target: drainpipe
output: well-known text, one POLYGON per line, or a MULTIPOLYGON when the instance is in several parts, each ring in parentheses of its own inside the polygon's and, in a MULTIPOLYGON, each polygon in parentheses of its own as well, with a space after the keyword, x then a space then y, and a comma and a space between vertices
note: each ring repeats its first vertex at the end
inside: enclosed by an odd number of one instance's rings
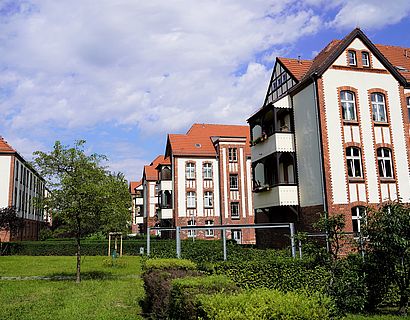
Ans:
MULTIPOLYGON (((321 131, 320 114, 320 107, 318 98, 317 75, 316 71, 311 77, 313 83, 314 89, 314 98, 316 105, 315 115, 316 121, 319 154, 321 161, 320 171, 322 178, 321 184, 324 212, 326 220, 328 217, 327 197, 325 188, 326 182, 324 172, 323 146, 321 135, 321 131)), ((329 241, 328 230, 326 230, 326 246, 328 253, 330 250, 330 246, 329 241)))

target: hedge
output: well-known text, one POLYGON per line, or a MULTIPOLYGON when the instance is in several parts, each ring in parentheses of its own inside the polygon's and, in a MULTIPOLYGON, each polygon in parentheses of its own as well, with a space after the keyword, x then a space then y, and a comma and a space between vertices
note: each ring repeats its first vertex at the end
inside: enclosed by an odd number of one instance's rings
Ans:
POLYGON ((245 289, 260 288, 278 289, 284 292, 301 289, 306 289, 313 291, 325 292, 330 278, 330 272, 324 267, 314 265, 308 260, 304 260, 278 257, 276 258, 255 260, 239 262, 231 262, 231 261, 216 263, 214 267, 217 274, 222 274, 226 275, 230 278, 239 286, 245 289))
POLYGON ((150 314, 151 318, 158 319, 167 319, 169 312, 169 306, 171 287, 171 280, 188 276, 200 276, 199 272, 195 271, 196 266, 191 262, 186 260, 170 259, 150 259, 145 262, 143 275, 144 287, 146 294, 146 298, 144 302, 143 309, 145 313, 150 314))
POLYGON ((237 293, 239 289, 232 280, 225 276, 219 275, 213 275, 215 276, 197 277, 190 277, 172 280, 172 286, 170 295, 169 318, 175 320, 193 320, 197 319, 196 297, 200 294, 229 293, 237 293))
POLYGON ((198 296, 198 319, 209 320, 250 320, 271 319, 324 320, 331 319, 336 315, 334 306, 330 298, 319 294, 309 295, 305 293, 300 293, 292 292, 284 293, 277 290, 261 289, 248 291, 234 295, 222 293, 211 295, 202 295, 198 296))

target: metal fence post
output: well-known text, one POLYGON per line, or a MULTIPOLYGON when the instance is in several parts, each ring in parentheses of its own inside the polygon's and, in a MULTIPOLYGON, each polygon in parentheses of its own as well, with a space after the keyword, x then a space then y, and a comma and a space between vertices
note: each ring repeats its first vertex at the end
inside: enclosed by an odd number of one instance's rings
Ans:
POLYGON ((222 233, 223 245, 223 258, 225 262, 227 259, 227 254, 226 237, 226 229, 222 229, 222 233))
POLYGON ((147 227, 147 257, 151 256, 150 255, 150 227, 147 227))
POLYGON ((177 226, 176 229, 176 255, 178 259, 181 258, 181 242, 180 233, 181 227, 177 226))
POLYGON ((289 225, 290 229, 291 243, 292 257, 295 258, 296 256, 295 240, 294 237, 295 232, 294 223, 290 223, 289 225))
POLYGON ((302 258, 302 243, 300 239, 298 240, 299 254, 301 260, 302 258))

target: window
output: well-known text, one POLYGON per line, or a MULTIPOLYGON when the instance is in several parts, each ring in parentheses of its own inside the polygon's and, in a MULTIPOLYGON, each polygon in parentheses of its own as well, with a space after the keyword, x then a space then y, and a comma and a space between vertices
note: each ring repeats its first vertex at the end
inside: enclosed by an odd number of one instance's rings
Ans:
POLYGON ((193 163, 187 163, 186 166, 186 179, 195 179, 195 164, 193 163))
POLYGON ((356 235, 357 234, 361 232, 361 224, 363 220, 362 219, 366 217, 366 211, 365 207, 361 206, 356 206, 358 207, 353 207, 351 211, 352 215, 352 223, 353 231, 356 235))
POLYGON ((378 148, 377 151, 377 155, 379 174, 380 178, 393 178, 392 159, 391 154, 391 150, 387 148, 378 148))
MULTIPOLYGON (((188 230, 188 237, 193 238, 196 236, 196 231, 194 230, 188 230)), ((188 221, 187 225, 190 226, 195 226, 195 224, 196 226, 195 221, 193 217, 192 220, 188 220, 188 221)))
POLYGON ((360 178, 362 177, 362 173, 361 156, 360 149, 356 147, 348 147, 346 150, 346 155, 348 171, 348 176, 352 178, 360 178))
POLYGON ((373 120, 377 122, 386 122, 386 113, 385 98, 383 94, 379 93, 372 93, 371 96, 372 110, 373 116, 373 120))
POLYGON ((340 94, 341 103, 342 107, 342 111, 343 119, 346 120, 356 120, 356 113, 355 100, 355 96, 353 92, 347 91, 341 91, 340 94))
POLYGON ((410 120, 410 96, 406 98, 407 104, 408 116, 409 122, 410 120))
POLYGON ((231 214, 231 218, 234 219, 238 219, 240 218, 239 209, 239 202, 231 202, 230 204, 231 214))
POLYGON ((196 206, 196 196, 195 192, 189 191, 191 192, 187 192, 187 208, 195 208, 196 206))
POLYGON ((204 194, 204 207, 207 208, 212 208, 213 206, 213 193, 209 191, 206 191, 204 194))
POLYGON ((232 239, 236 241, 237 244, 241 244, 242 234, 241 230, 233 230, 231 231, 232 237, 232 239))
MULTIPOLYGON (((206 229, 205 232, 205 236, 208 237, 214 237, 214 230, 212 229, 206 229)), ((206 220, 205 223, 206 226, 212 226, 214 225, 214 221, 212 220, 206 220)))
POLYGON ((362 66, 364 67, 368 67, 370 66, 369 53, 367 52, 362 52, 362 66))
POLYGON ((238 175, 234 174, 236 175, 230 175, 230 189, 233 190, 238 190, 238 175))
POLYGON ((348 53, 349 65, 354 66, 358 65, 357 64, 356 59, 356 52, 354 51, 348 51, 348 53))
POLYGON ((212 164, 210 163, 205 163, 203 166, 203 173, 204 179, 212 179, 212 164))
POLYGON ((230 162, 237 162, 237 148, 228 148, 229 163, 230 162))

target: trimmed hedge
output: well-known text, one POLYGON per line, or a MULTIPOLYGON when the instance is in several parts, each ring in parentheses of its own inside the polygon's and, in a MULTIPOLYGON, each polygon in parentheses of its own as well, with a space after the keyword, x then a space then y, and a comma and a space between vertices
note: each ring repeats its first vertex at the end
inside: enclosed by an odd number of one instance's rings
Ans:
POLYGON ((156 319, 168 319, 171 284, 172 279, 181 278, 188 276, 199 276, 200 274, 194 269, 196 268, 195 264, 187 260, 169 259, 150 259, 145 261, 143 277, 144 287, 146 294, 146 298, 144 302, 143 309, 145 313, 150 314, 151 318, 156 319))
POLYGON ((264 259, 252 261, 234 262, 221 262, 214 265, 216 274, 222 274, 226 275, 230 278, 239 286, 244 289, 263 288, 276 289, 286 292, 301 289, 305 289, 312 291, 325 292, 330 278, 330 272, 324 267, 314 265, 308 260, 303 260, 288 258, 278 258, 274 259, 264 259))
POLYGON ((175 320, 193 320, 197 319, 196 299, 199 294, 230 293, 237 293, 239 289, 232 280, 225 276, 217 275, 218 276, 194 277, 190 277, 172 280, 172 286, 170 295, 169 318, 175 320))
POLYGON ((323 320, 332 319, 335 315, 334 306, 330 298, 319 294, 308 295, 304 293, 289 292, 285 293, 276 290, 260 289, 240 293, 236 295, 222 293, 213 295, 202 295, 198 296, 198 319, 209 320, 249 320, 272 319, 323 320))

